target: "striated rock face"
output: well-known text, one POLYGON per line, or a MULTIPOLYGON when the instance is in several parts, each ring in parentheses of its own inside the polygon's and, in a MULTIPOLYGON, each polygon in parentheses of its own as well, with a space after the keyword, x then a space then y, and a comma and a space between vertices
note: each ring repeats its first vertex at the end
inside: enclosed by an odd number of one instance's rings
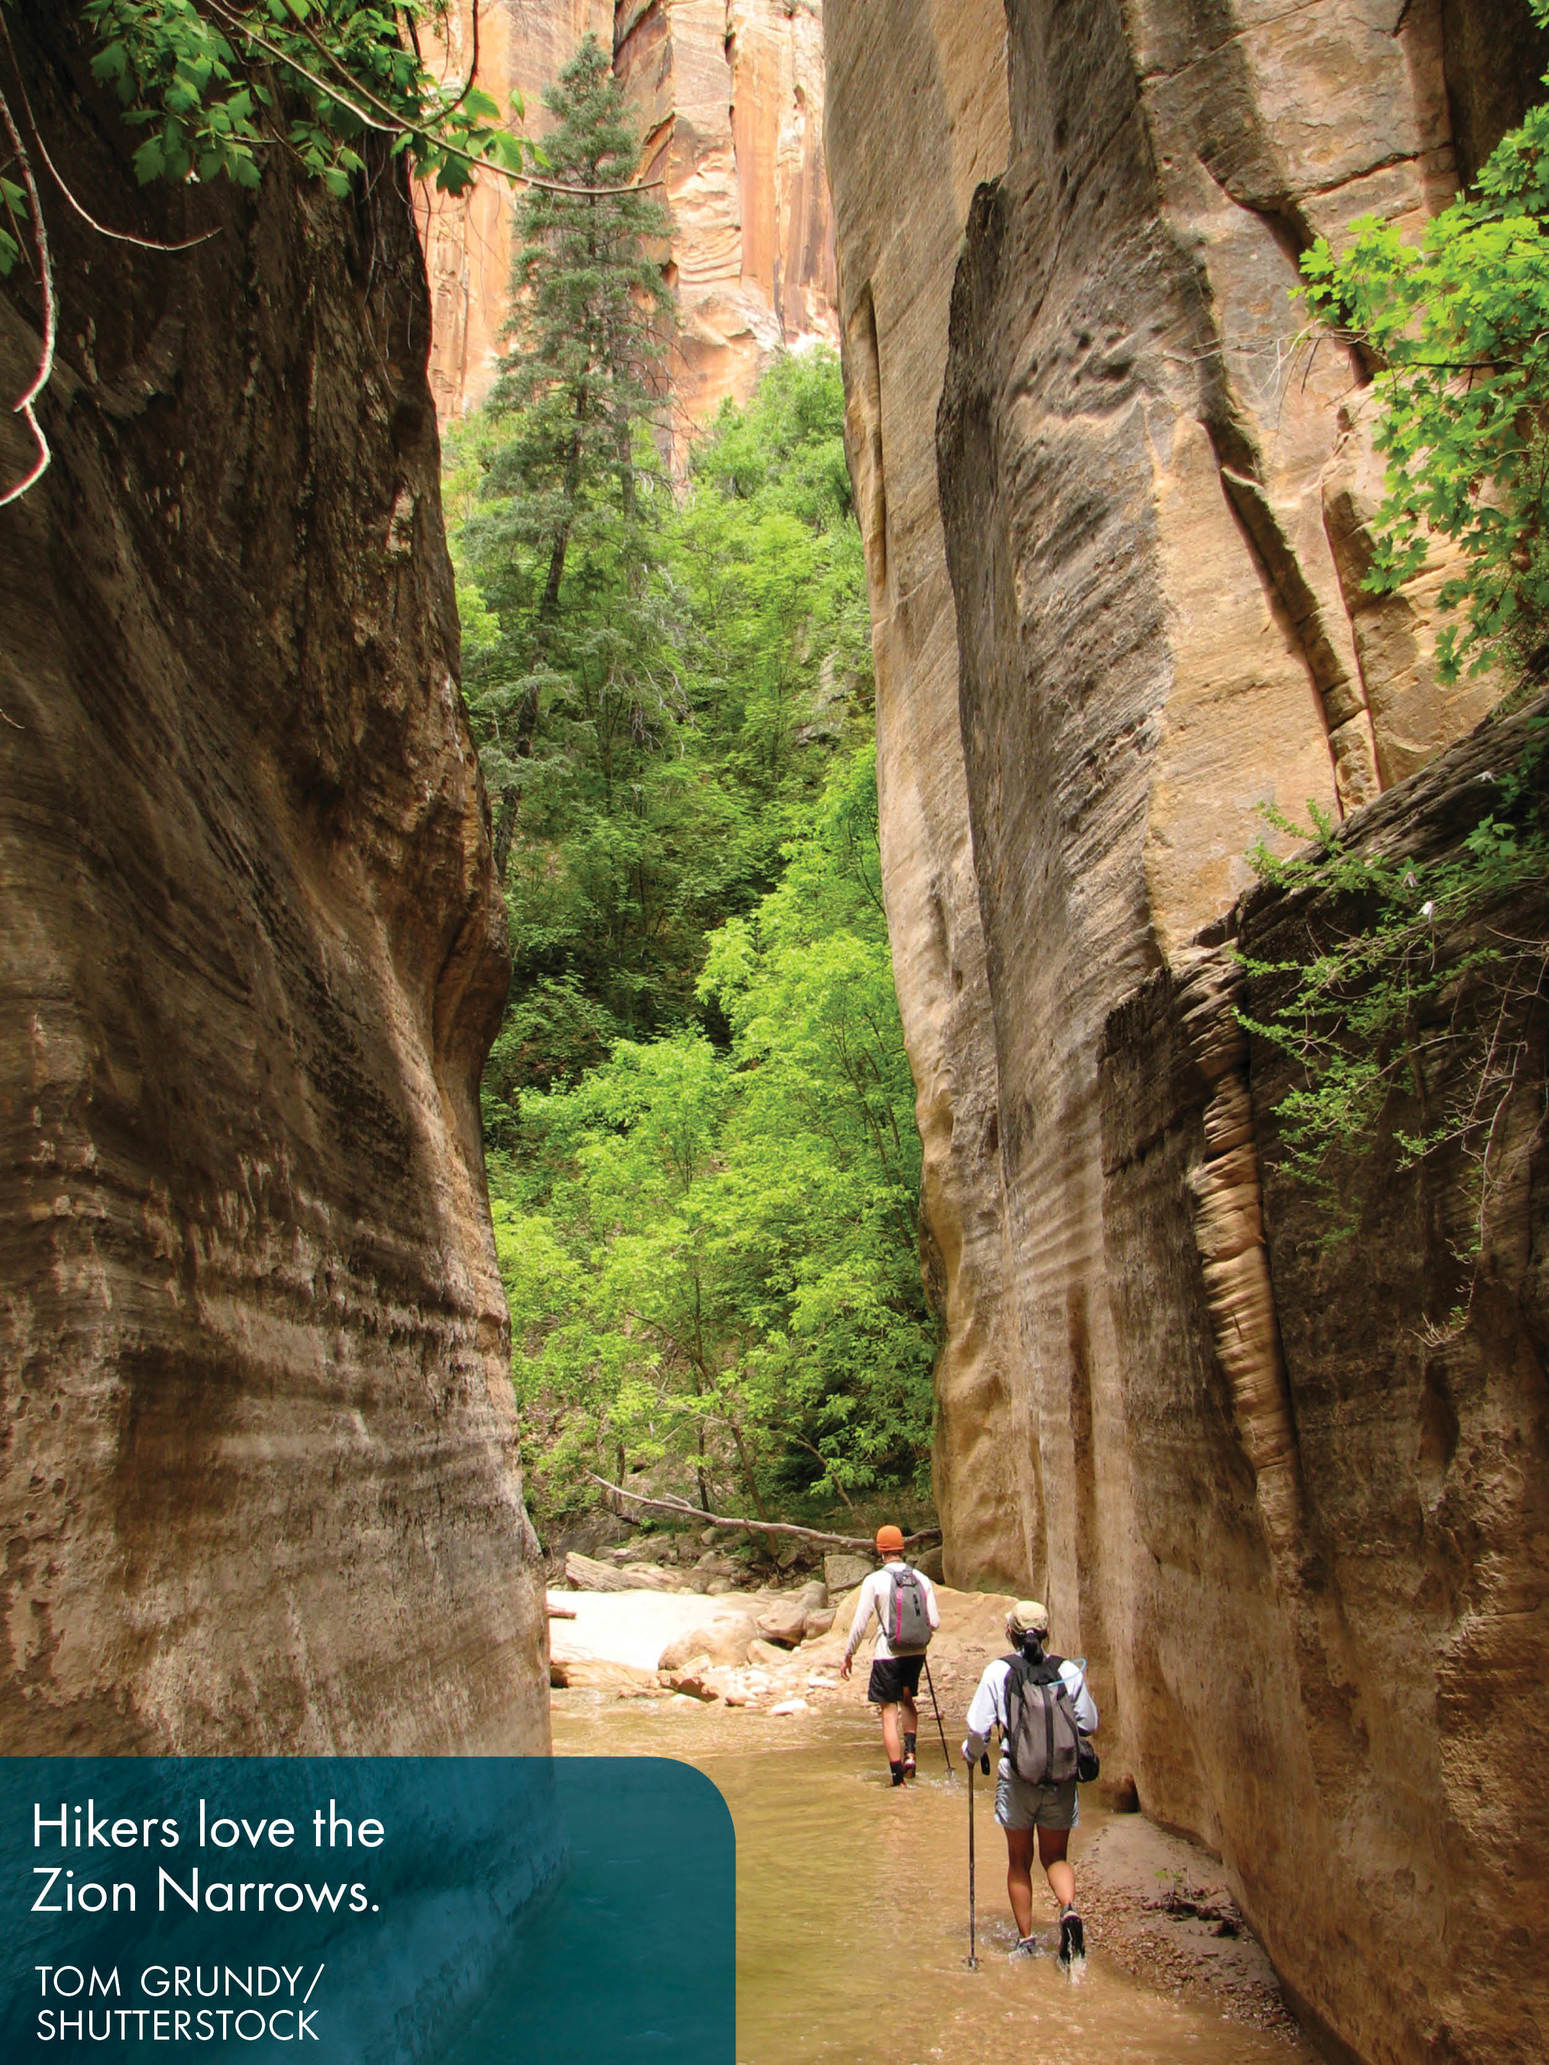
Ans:
MULTIPOLYGON (((615 68, 638 112, 646 147, 645 177, 661 180, 674 219, 668 271, 678 299, 681 326, 673 378, 674 406, 691 425, 711 416, 723 398, 745 399, 776 349, 813 340, 837 342, 833 245, 823 161, 823 50, 820 0, 610 0, 487 0, 481 5, 477 77, 502 106, 513 89, 523 94, 529 132, 541 136, 548 120, 540 98, 588 30, 615 50, 615 68)), ((421 195, 435 306, 432 382, 443 419, 479 402, 493 380, 507 300, 512 211, 510 187, 482 175, 471 197, 461 201, 421 195)), ((472 0, 460 0, 448 41, 448 70, 464 77, 473 61, 472 0)))
MULTIPOLYGON (((1149 1813, 1200 1832, 1225 1858, 1255 1926, 1304 2013, 1362 2060, 1523 2061, 1541 2056, 1549 2017, 1549 1929, 1541 1894, 1549 1819, 1543 1788, 1516 1775, 1540 1768, 1549 1739, 1539 1688, 1549 1664, 1549 1497, 1542 1463, 1549 1440, 1549 1221, 1544 1213, 1546 1022, 1533 968, 1511 996, 1463 975, 1423 1037, 1423 1087, 1389 1121, 1414 1133, 1475 1085, 1458 1069, 1459 1031, 1516 1051, 1517 1087, 1495 1124, 1483 1253, 1464 1264, 1478 1202, 1471 1157, 1452 1147, 1403 1172, 1389 1144, 1339 1170, 1361 1237, 1327 1249, 1327 1210, 1287 1175, 1273 1108, 1296 1077, 1280 1051, 1244 1036, 1233 1006, 1261 1020, 1282 994, 1276 978, 1244 979, 1239 953, 1266 964, 1304 952, 1346 916, 1323 898, 1255 890, 1234 919, 1131 992, 1104 1024, 1096 1054, 1117 1436, 1099 1492, 1100 1547, 1089 1583, 1122 1603, 1130 1654, 1117 1663, 1121 1754, 1149 1813)), ((1518 760, 1522 727, 1488 727, 1351 820, 1356 849, 1430 859, 1455 851, 1479 818, 1481 777, 1518 760)), ((1434 943, 1444 969, 1504 940, 1544 940, 1549 912, 1541 883, 1434 943)))
MULTIPOLYGON (((1370 211, 1417 226, 1519 111, 1532 75, 1493 4, 1202 6, 1158 0, 918 0, 891 8, 885 64, 873 9, 829 0, 828 146, 836 216, 853 466, 867 536, 878 666, 883 853, 901 1003, 919 1094, 931 1255, 947 1308, 937 1472, 949 1577, 1047 1596, 1060 1648, 1089 1655, 1105 1717, 1105 1772, 1219 1848, 1291 1989, 1363 2059, 1528 2058, 1549 2026, 1535 1928, 1496 1907, 1529 1869, 1506 1803, 1539 1738, 1516 1675, 1543 1592, 1513 1534, 1543 1526, 1518 1455, 1543 1454, 1540 1281, 1530 1205, 1504 1207, 1490 1261, 1512 1319, 1475 1317, 1442 1365, 1398 1332, 1398 1311, 1444 1313, 1456 1288, 1437 1238, 1459 1170, 1388 1184, 1373 1224, 1396 1258, 1317 1263, 1275 1159, 1275 1071, 1242 1040, 1225 922, 1245 888, 1260 803, 1372 814, 1373 836, 1394 837, 1414 804, 1381 792, 1432 765, 1487 707, 1489 685, 1442 686, 1431 662, 1436 571, 1381 603, 1361 591, 1379 485, 1364 370, 1287 301, 1301 248, 1370 211), (1456 1690, 1479 1656, 1515 1732, 1490 1793, 1456 1690), (1509 2001, 1470 1978, 1467 1939, 1479 1915, 1498 1922, 1514 1982, 1509 2001)), ((1283 922, 1252 903, 1247 927, 1283 922)))
MULTIPOLYGON (((547 1747, 543 1615, 516 1463, 507 1327, 483 1188, 475 1089, 508 974, 481 787, 457 692, 457 627, 440 524, 425 285, 403 187, 382 167, 367 200, 339 206, 274 160, 256 203, 220 187, 140 193, 54 11, 32 6, 18 18, 28 92, 51 150, 101 220, 161 238, 219 226, 214 240, 175 258, 104 241, 62 205, 51 211, 64 326, 44 414, 56 461, 36 491, 0 514, 0 863, 7 889, 0 907, 0 1519, 7 1545, 0 1737, 9 1752, 534 1752, 547 1747)), ((33 290, 16 280, 0 291, 0 384, 14 393, 39 348, 33 290)), ((0 473, 13 480, 19 441, 5 433, 0 473)))
POLYGON ((934 423, 945 365, 951 283, 974 190, 1003 167, 1008 146, 1004 26, 998 9, 893 1, 884 63, 871 10, 829 0, 827 137, 840 265, 848 447, 865 547, 873 631, 882 857, 891 949, 922 1134, 926 1273, 947 1328, 936 1380, 941 1414, 934 1487, 945 1536, 947 1581, 1016 1591, 1033 1558, 1019 1515, 1034 1510, 1033 1445, 1013 1376, 1016 1354, 1002 1297, 1004 1267, 997 1072, 957 709, 957 655, 937 489, 934 423))

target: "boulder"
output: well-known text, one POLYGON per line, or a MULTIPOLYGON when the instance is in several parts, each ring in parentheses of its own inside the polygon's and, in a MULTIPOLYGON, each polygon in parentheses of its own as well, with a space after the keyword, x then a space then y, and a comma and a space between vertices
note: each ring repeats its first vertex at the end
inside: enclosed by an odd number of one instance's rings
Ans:
POLYGON ((863 1582, 876 1567, 875 1558, 846 1551, 826 1553, 823 1560, 824 1577, 828 1595, 833 1596, 849 1590, 863 1582))
POLYGON ((697 1621, 689 1631, 667 1644, 661 1652, 659 1668, 671 1668, 687 1662, 689 1658, 702 1652, 714 1663, 736 1665, 746 1662, 756 1635, 756 1626, 751 1615, 737 1608, 729 1607, 697 1621))
POLYGON ((829 1632, 835 1621, 835 1610, 829 1606, 819 1610, 812 1610, 807 1612, 804 1623, 803 1640, 814 1640, 829 1632))
POLYGON ((674 1692, 684 1694, 702 1702, 713 1702, 721 1696, 719 1688, 711 1681, 712 1660, 702 1651, 678 1666, 659 1669, 658 1681, 674 1692))
POLYGON ((549 1682, 553 1689, 582 1689, 614 1692, 622 1696, 639 1696, 659 1689, 652 1674, 627 1664, 596 1657, 570 1656, 550 1659, 549 1682))
POLYGON ((792 1648, 803 1639, 808 1608, 800 1595, 791 1594, 771 1600, 759 1614, 757 1622, 757 1633, 764 1641, 792 1648))
POLYGON ((746 1658, 750 1663, 775 1671, 783 1671, 791 1661, 788 1650, 763 1639, 755 1639, 749 1645, 746 1658))
POLYGON ((697 1597, 693 1593, 635 1590, 607 1594, 587 1592, 550 1593, 548 1603, 572 1610, 577 1617, 550 1621, 551 1654, 563 1662, 579 1657, 621 1662, 649 1674, 652 1683, 661 1664, 681 1664, 702 1651, 720 1663, 741 1664, 755 1631, 752 1615, 734 1603, 697 1597))

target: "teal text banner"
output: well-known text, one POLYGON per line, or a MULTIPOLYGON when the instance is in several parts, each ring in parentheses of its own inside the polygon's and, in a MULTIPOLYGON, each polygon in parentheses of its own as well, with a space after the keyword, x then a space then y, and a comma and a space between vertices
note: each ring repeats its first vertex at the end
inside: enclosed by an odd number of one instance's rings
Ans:
POLYGON ((734 1845, 729 1813, 712 1783, 689 1766, 661 1759, 14 1759, 0 1760, 0 2056, 13 2065, 71 2056, 315 2060, 327 2065, 568 2065, 575 2059, 733 2061, 734 2051, 734 1845))

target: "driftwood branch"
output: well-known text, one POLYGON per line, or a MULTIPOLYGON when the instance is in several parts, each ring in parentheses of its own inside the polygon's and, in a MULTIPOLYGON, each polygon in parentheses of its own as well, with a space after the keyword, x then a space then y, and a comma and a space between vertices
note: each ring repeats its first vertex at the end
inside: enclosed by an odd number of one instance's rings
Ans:
MULTIPOLYGON (((874 1553, 873 1538, 831 1532, 804 1527, 791 1523, 774 1522, 748 1517, 726 1517, 705 1511, 684 1500, 668 1497, 647 1497, 610 1482, 588 1471, 590 1480, 617 1497, 626 1499, 641 1508, 692 1520, 701 1526, 800 1539, 832 1547, 874 1553)), ((940 1538, 940 1529, 928 1529, 905 1537, 905 1547, 940 1538)))

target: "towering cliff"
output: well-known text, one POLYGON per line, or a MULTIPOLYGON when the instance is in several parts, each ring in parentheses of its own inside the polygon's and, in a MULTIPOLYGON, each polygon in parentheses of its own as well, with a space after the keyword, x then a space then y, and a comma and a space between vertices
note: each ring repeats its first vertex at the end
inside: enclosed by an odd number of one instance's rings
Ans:
MULTIPOLYGON (((681 316, 673 384, 675 409, 690 423, 705 420, 726 396, 745 400, 774 351, 784 345, 837 338, 833 249, 823 158, 823 52, 819 0, 610 0, 481 0, 476 68, 472 0, 460 0, 448 40, 447 69, 462 77, 475 67, 480 84, 503 106, 514 90, 523 95, 529 132, 541 137, 547 120, 540 97, 588 31, 614 50, 615 68, 637 111, 646 146, 645 177, 659 181, 674 218, 668 262, 681 316)), ((493 380, 507 300, 511 228, 511 189, 486 174, 464 200, 421 195, 435 308, 432 384, 443 419, 479 402, 493 380)))
POLYGON ((1114 1777, 1133 1777, 1144 1805, 1220 1847, 1291 1988, 1364 2059, 1530 2057, 1547 2004, 1529 1985, 1538 1926, 1501 1904, 1526 1858, 1502 1802, 1478 1782, 1471 1696, 1504 1715, 1517 1764, 1539 1739, 1515 1673, 1542 1653, 1533 1555, 1506 1545, 1544 1519, 1509 1451, 1543 1454, 1539 1233, 1507 1212, 1493 1257, 1504 1304, 1445 1353, 1427 1353, 1399 1312, 1436 1314, 1457 1287, 1433 1229, 1447 1218, 1445 1179, 1393 1192, 1374 1224, 1424 1257, 1411 1268, 1310 1262, 1307 1229, 1277 1172, 1272 1068, 1236 1030, 1235 959, 1223 941, 1265 802, 1377 814, 1370 837, 1404 837, 1412 805, 1382 792, 1423 770, 1483 714, 1489 688, 1445 689, 1431 664, 1433 573, 1382 603, 1361 590, 1378 490, 1365 369, 1288 301, 1300 250, 1367 211, 1418 225, 1520 110, 1537 52, 1507 1, 1209 8, 1147 0, 904 0, 879 17, 856 0, 828 0, 828 125, 854 471, 866 534, 877 657, 882 829, 889 921, 926 1149, 931 1256, 948 1298, 937 1472, 949 1579, 1029 1584, 1051 1600, 1059 1645, 1092 1657, 1114 1777), (1508 1999, 1470 1972, 1471 1925, 1498 1928, 1523 1985, 1508 1999))
MULTIPOLYGON (((451 576, 441 533, 426 288, 404 185, 384 162, 363 194, 338 203, 273 158, 255 200, 222 185, 136 190, 126 135, 92 90, 68 18, 38 4, 11 14, 35 121, 86 207, 108 225, 153 237, 219 233, 178 256, 105 240, 62 203, 50 208, 63 315, 55 375, 41 406, 55 461, 35 490, 0 514, 0 870, 0 1280, 0 1515, 7 1544, 0 1733, 7 1751, 535 1751, 547 1745, 543 1620, 516 1462, 506 1316, 484 1194, 476 1089, 509 966, 478 770, 460 706, 451 576)), ((19 271, 0 291, 0 383, 17 393, 40 350, 37 290, 19 271)), ((21 442, 6 433, 0 471, 14 478, 21 442)))

